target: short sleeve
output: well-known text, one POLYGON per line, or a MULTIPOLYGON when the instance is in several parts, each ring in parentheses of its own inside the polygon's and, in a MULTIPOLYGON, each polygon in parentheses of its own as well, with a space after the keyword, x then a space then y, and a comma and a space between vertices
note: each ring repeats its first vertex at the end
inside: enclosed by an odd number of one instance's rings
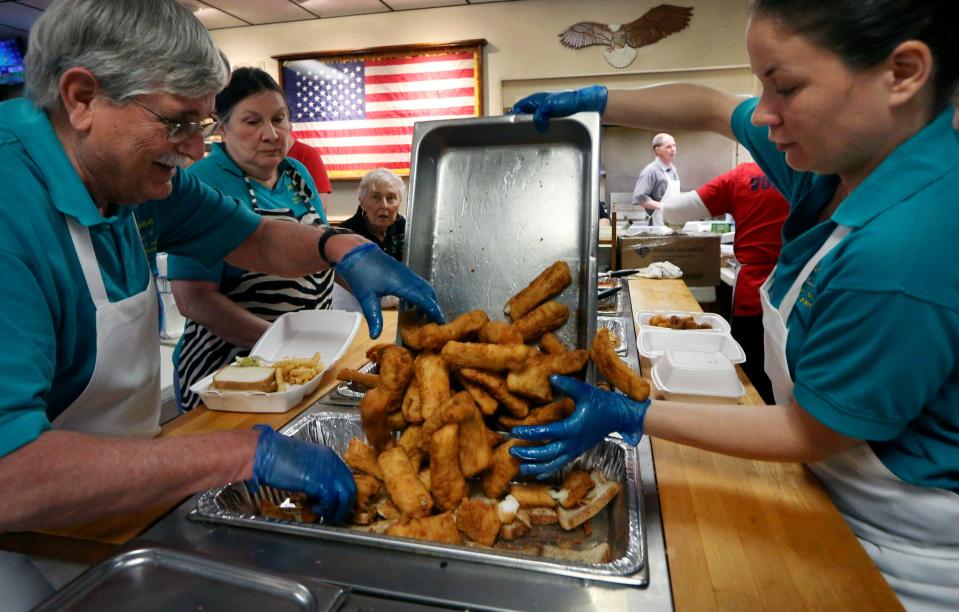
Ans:
POLYGON ((0 335, 4 342, 4 350, 0 351, 0 456, 4 456, 33 441, 50 427, 44 398, 48 395, 55 368, 57 334, 51 319, 51 311, 57 308, 48 302, 32 270, 21 258, 11 253, 0 251, 0 300, 5 305, 0 311, 0 335))
POLYGON ((222 260, 210 266, 206 266, 196 259, 192 257, 181 255, 168 255, 168 268, 167 275, 170 280, 189 280, 208 281, 218 283, 222 281, 225 264, 222 260))
POLYGON ((632 199, 632 203, 637 204, 642 204, 650 200, 650 194, 652 191, 655 180, 652 170, 647 166, 641 172, 636 182, 633 192, 632 199))
POLYGON ((157 202, 158 209, 155 213, 160 220, 160 234, 157 249, 173 255, 190 255, 205 266, 212 266, 233 251, 255 231, 261 220, 259 216, 237 200, 200 182, 199 178, 180 170, 175 178, 173 192, 164 200, 157 202))
POLYGON ((717 216, 732 212, 734 202, 733 193, 733 182, 731 178, 731 173, 725 173, 715 177, 695 190, 712 216, 717 216))
POLYGON ((956 355, 954 348, 959 340, 950 330, 959 329, 959 316, 952 310, 899 293, 840 290, 826 291, 816 297, 811 310, 812 322, 795 367, 795 399, 810 414, 829 427, 851 437, 869 440, 889 440, 895 438, 938 393, 955 367, 956 355))

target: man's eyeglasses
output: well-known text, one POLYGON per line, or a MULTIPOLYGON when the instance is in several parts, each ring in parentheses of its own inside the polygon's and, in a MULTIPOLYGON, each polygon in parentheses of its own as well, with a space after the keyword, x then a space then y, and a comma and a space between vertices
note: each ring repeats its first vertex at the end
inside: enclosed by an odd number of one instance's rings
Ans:
POLYGON ((173 144, 178 144, 184 142, 199 133, 203 138, 207 138, 217 127, 218 121, 212 117, 208 117, 196 122, 178 121, 166 118, 141 103, 135 99, 129 99, 135 104, 153 115, 168 128, 168 141, 173 144))

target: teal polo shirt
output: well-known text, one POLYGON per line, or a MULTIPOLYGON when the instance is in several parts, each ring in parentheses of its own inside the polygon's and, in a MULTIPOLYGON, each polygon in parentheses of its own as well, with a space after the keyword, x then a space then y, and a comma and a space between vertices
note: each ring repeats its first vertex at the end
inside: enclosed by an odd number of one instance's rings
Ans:
POLYGON ((119 208, 115 216, 103 219, 68 158, 45 113, 23 98, 0 103, 0 214, 4 220, 0 225, 0 356, 0 457, 36 439, 81 394, 91 377, 96 359, 95 310, 64 218, 69 215, 88 228, 109 299, 114 302, 143 291, 148 285, 150 271, 144 249, 189 254, 212 264, 234 249, 255 230, 260 220, 237 202, 201 184, 196 178, 178 171, 169 198, 119 208))
MULTIPOLYGON (((316 186, 310 174, 300 162, 287 156, 278 166, 279 178, 272 189, 254 180, 247 184, 243 171, 229 156, 221 143, 215 143, 210 154, 190 167, 188 172, 207 185, 236 198, 252 211, 253 207, 249 190, 251 185, 257 198, 257 208, 264 210, 280 210, 289 209, 298 219, 308 212, 307 204, 295 188, 286 170, 291 167, 301 175, 313 192, 313 198, 309 201, 324 224, 328 224, 316 186)), ((246 271, 228 264, 222 260, 207 266, 199 258, 171 255, 168 259, 168 277, 172 279, 209 281, 219 283, 226 279, 236 279, 243 275, 246 271)))
POLYGON ((731 119, 732 131, 790 203, 791 211, 783 229, 783 246, 769 297, 778 306, 803 267, 839 224, 851 227, 850 233, 820 263, 805 282, 788 321, 787 362, 795 383, 794 398, 805 410, 827 426, 846 435, 868 441, 881 462, 900 479, 915 484, 959 491, 959 266, 955 265, 959 220, 955 206, 959 197, 959 133, 951 127, 952 110, 943 113, 895 150, 840 205, 829 220, 817 224, 818 215, 829 202, 839 178, 792 170, 767 137, 767 129, 753 126, 750 121, 758 100, 752 99, 738 105, 731 119))

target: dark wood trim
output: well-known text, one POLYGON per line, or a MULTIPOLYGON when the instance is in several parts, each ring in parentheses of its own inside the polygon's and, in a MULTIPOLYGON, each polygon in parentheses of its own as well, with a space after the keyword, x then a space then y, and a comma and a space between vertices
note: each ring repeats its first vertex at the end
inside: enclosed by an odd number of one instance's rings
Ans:
POLYGON ((468 47, 479 47, 481 57, 483 48, 487 43, 486 39, 472 39, 463 41, 449 42, 420 43, 407 45, 399 45, 354 49, 311 52, 275 55, 270 57, 278 62, 308 59, 322 59, 326 61, 357 56, 391 55, 397 53, 433 51, 443 51, 455 48, 468 47))

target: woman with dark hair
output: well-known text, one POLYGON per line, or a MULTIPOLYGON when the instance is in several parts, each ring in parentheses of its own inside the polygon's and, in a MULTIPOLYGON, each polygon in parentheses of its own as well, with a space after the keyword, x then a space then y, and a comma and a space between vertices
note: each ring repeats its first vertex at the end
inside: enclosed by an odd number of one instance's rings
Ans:
POLYGON ((604 113, 604 122, 660 130, 710 130, 740 141, 791 205, 778 264, 761 290, 765 339, 765 365, 778 404, 771 406, 712 406, 654 400, 641 403, 559 376, 553 385, 577 400, 577 410, 569 419, 548 425, 513 429, 514 437, 552 441, 541 447, 513 447, 525 473, 544 474, 555 470, 615 430, 635 442, 642 433, 748 459, 807 462, 895 591, 909 610, 959 609, 959 329, 959 268, 934 264, 953 260, 959 221, 954 209, 959 188, 959 142, 950 105, 959 83, 959 3, 950 0, 756 0, 747 33, 747 52, 763 90, 759 98, 743 100, 703 87, 676 84, 610 93, 598 85, 573 92, 535 94, 515 104, 514 112, 533 113, 538 127, 546 129, 549 118, 586 110, 604 113))
MULTIPOLYGON (((178 308, 187 319, 183 334, 174 353, 177 398, 181 410, 189 410, 200 404, 200 397, 189 390, 191 385, 249 351, 273 320, 287 312, 312 309, 330 309, 334 278, 332 269, 298 278, 286 278, 236 268, 223 260, 209 267, 192 257, 169 255, 168 273, 178 308)), ((255 68, 238 68, 232 74, 229 84, 216 97, 216 111, 222 143, 215 143, 210 154, 190 167, 188 171, 205 183, 243 202, 259 215, 301 224, 328 225, 316 187, 309 173, 301 163, 287 156, 292 141, 288 108, 282 90, 270 74, 255 68)))

